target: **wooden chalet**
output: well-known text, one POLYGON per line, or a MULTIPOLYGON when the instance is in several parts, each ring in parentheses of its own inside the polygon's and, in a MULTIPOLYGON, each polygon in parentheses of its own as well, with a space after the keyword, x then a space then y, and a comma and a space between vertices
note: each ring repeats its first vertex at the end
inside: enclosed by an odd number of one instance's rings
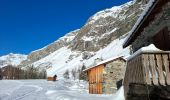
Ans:
POLYGON ((48 76, 47 79, 49 81, 56 81, 57 79, 57 75, 52 76, 54 77, 48 76))
POLYGON ((125 68, 125 64, 126 60, 121 57, 115 57, 110 59, 109 59, 101 62, 96 65, 86 69, 83 71, 87 72, 89 84, 89 93, 92 94, 112 94, 116 92, 117 90, 116 86, 116 82, 121 80, 122 78, 123 80, 123 76, 124 72, 123 74, 125 68))
POLYGON ((131 57, 127 60, 127 64, 126 69, 124 80, 124 88, 125 96, 126 100, 170 100, 170 0, 150 0, 146 8, 139 18, 129 34, 128 38, 125 41, 123 46, 124 48, 130 45, 132 49, 133 53, 131 57), (150 44, 154 44, 159 50, 154 49, 153 45, 149 46, 150 44), (142 48, 147 46, 151 49, 146 50, 142 48))

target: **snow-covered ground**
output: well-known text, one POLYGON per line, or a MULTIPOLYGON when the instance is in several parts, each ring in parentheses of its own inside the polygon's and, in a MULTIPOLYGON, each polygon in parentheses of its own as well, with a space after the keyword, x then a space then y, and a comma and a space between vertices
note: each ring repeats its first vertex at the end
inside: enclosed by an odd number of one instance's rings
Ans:
POLYGON ((88 94, 87 87, 87 83, 82 81, 73 81, 61 79, 55 82, 52 82, 44 80, 1 80, 0 83, 0 100, 124 100, 123 95, 123 88, 122 88, 114 95, 100 95, 88 94))

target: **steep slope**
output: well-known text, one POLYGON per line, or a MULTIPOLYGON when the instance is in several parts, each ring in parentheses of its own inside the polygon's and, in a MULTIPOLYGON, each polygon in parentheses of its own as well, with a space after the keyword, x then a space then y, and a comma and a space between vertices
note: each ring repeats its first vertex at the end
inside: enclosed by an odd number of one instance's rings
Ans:
POLYGON ((10 54, 3 56, 0 57, 0 68, 8 65, 18 66, 22 61, 27 59, 27 55, 20 54, 16 54, 10 53, 10 54))
POLYGON ((77 34, 77 33, 79 30, 78 28, 77 30, 67 33, 67 34, 54 42, 40 49, 33 51, 28 55, 27 59, 22 62, 21 63, 19 66, 24 67, 29 65, 36 61, 37 61, 45 57, 59 49, 68 45, 72 42, 74 38, 77 34))
POLYGON ((61 48, 53 53, 42 59, 32 64, 36 67, 42 66, 41 67, 47 66, 47 62, 49 66, 47 67, 48 69, 48 75, 51 76, 55 74, 56 74, 60 77, 62 77, 63 73, 67 70, 71 70, 76 68, 77 69, 81 67, 82 67, 83 63, 84 63, 86 67, 90 67, 90 66, 94 65, 94 60, 97 58, 102 58, 103 60, 116 56, 128 56, 130 51, 129 48, 124 49, 122 48, 122 44, 125 38, 126 37, 121 37, 121 39, 117 39, 112 42, 106 47, 105 48, 100 50, 96 52, 95 52, 94 56, 89 59, 84 59, 83 61, 83 53, 88 52, 86 51, 85 51, 81 53, 76 51, 72 51, 67 47, 65 47, 61 48), (70 58, 71 54, 73 58, 70 58))
POLYGON ((120 6, 113 7, 109 9, 106 9, 97 13, 88 19, 87 23, 80 29, 70 32, 63 37, 43 48, 32 52, 28 55, 28 59, 24 61, 19 65, 22 66, 27 66, 31 64, 32 64, 36 67, 46 67, 48 70, 49 74, 54 75, 52 74, 58 73, 62 74, 66 69, 69 69, 79 67, 84 63, 88 66, 92 65, 94 61, 95 58, 100 58, 107 59, 113 56, 122 55, 127 55, 129 54, 129 50, 128 48, 124 50, 122 47, 122 42, 123 42, 126 35, 123 34, 125 34, 130 31, 130 30, 143 9, 144 9, 145 5, 148 0, 135 0, 124 4, 120 6))

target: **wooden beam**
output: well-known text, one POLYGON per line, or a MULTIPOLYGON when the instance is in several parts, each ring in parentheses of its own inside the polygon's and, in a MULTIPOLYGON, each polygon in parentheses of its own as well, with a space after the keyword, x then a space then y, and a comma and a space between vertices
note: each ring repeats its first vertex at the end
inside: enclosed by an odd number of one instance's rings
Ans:
POLYGON ((159 83, 164 86, 165 86, 165 80, 163 74, 163 63, 162 58, 160 54, 156 54, 156 60, 158 69, 158 73, 159 83))

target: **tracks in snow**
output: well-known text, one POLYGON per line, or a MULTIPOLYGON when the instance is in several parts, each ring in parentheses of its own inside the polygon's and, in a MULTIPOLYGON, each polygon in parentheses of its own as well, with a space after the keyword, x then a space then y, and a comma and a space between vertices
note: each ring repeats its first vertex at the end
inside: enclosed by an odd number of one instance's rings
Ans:
POLYGON ((11 94, 6 98, 3 100, 23 100, 23 98, 27 98, 26 97, 37 93, 38 92, 42 91, 44 89, 42 87, 35 85, 25 85, 21 86, 21 87, 17 89, 11 94))

